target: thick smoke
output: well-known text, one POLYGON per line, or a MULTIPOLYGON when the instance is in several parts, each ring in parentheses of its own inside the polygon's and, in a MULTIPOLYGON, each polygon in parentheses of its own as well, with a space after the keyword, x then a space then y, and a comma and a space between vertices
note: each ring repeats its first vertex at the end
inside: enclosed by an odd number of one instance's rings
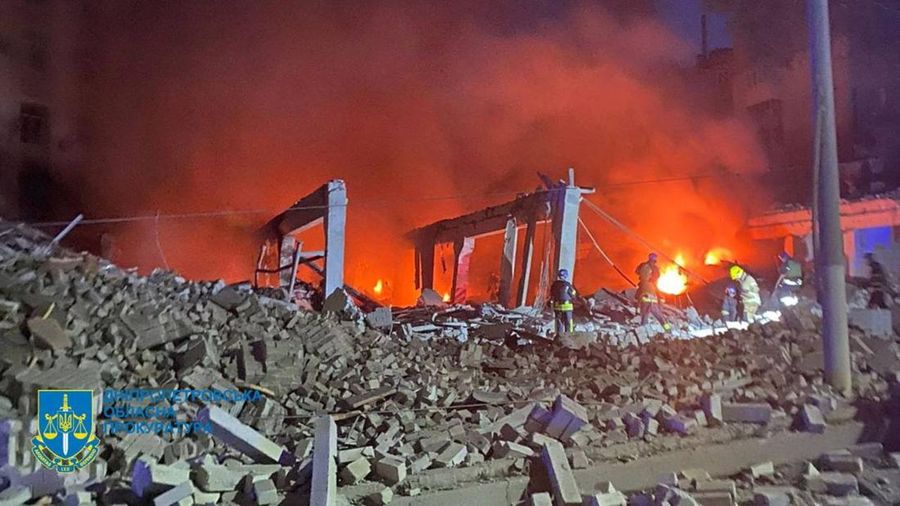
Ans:
MULTIPOLYGON (((390 282, 396 303, 414 299, 412 255, 401 234, 416 226, 501 201, 537 186, 536 170, 562 178, 567 167, 575 167, 579 183, 598 187, 593 199, 673 255, 678 250, 701 258, 705 248, 721 245, 740 250, 737 233, 743 223, 751 185, 733 177, 626 186, 620 184, 690 174, 749 173, 762 166, 752 132, 734 121, 707 117, 696 104, 706 89, 692 89, 686 74, 694 56, 690 47, 652 18, 616 17, 594 3, 563 3, 537 14, 521 11, 519 2, 508 2, 508 10, 481 7, 482 2, 106 2, 91 6, 92 43, 93 75, 87 97, 91 147, 83 192, 95 213, 111 215, 267 208, 272 213, 200 220, 161 220, 158 240, 171 267, 191 277, 249 279, 257 251, 250 232, 279 210, 331 178, 343 178, 349 187, 348 282, 366 290, 380 277, 390 282)), ((162 264, 153 222, 115 229, 123 261, 146 268, 162 264)), ((625 236, 586 217, 613 258, 628 265, 647 252, 625 236)), ((580 264, 577 282, 592 288, 615 278, 594 253, 580 264)), ((476 270, 474 283, 486 286, 489 273, 476 270)))

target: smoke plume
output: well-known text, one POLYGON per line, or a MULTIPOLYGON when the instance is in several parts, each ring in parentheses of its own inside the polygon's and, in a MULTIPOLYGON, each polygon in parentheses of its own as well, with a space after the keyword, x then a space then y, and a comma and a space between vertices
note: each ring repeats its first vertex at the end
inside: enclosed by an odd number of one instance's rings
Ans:
MULTIPOLYGON (((271 209, 269 214, 237 214, 224 219, 163 220, 116 228, 123 262, 146 268, 161 265, 163 254, 172 268, 194 278, 250 279, 257 250, 250 233, 266 220, 330 178, 344 179, 348 186, 348 282, 367 290, 381 277, 389 282, 396 304, 414 300, 412 251, 401 235, 413 227, 505 200, 538 186, 537 170, 562 178, 567 167, 576 167, 578 183, 598 188, 590 198, 673 255, 677 250, 701 260, 706 247, 723 246, 742 251, 738 236, 751 198, 746 178, 706 177, 692 182, 623 184, 693 174, 749 174, 763 165, 752 132, 737 121, 703 113, 703 89, 697 89, 690 70, 693 49, 652 17, 623 17, 591 2, 548 3, 536 14, 511 1, 487 9, 480 2, 100 2, 89 7, 92 43, 91 87, 85 91, 91 142, 81 192, 96 215, 271 209)), ((628 266, 647 252, 624 235, 588 215, 584 216, 612 257, 628 266)), ((580 262, 575 281, 592 289, 603 283, 620 284, 594 252, 580 262)), ((488 252, 473 270, 473 283, 485 286, 497 255, 488 252)))

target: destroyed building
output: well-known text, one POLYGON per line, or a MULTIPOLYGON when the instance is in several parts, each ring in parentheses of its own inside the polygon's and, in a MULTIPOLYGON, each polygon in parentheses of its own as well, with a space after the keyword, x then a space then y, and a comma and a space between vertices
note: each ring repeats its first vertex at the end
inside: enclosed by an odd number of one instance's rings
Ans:
MULTIPOLYGON (((38 248, 51 238, 27 228, 6 223, 0 231, 0 289, 3 309, 2 410, 4 502, 55 496, 69 505, 153 500, 155 504, 270 504, 312 500, 311 504, 361 503, 438 504, 449 493, 482 504, 505 504, 507 500, 570 504, 617 504, 643 497, 679 496, 731 505, 755 497, 896 497, 900 489, 874 485, 897 464, 889 407, 900 400, 900 350, 896 341, 854 331, 855 398, 887 403, 879 415, 868 414, 821 382, 821 341, 812 315, 684 341, 639 334, 629 323, 621 328, 635 339, 617 339, 602 329, 578 333, 591 338, 544 342, 541 315, 509 312, 491 305, 396 309, 383 316, 301 312, 293 305, 221 283, 194 283, 161 271, 144 278, 93 256, 58 250, 49 257, 38 248), (34 391, 39 388, 137 388, 149 382, 162 388, 254 389, 261 400, 228 406, 189 404, 177 409, 211 423, 212 433, 182 438, 149 434, 103 435, 103 452, 93 464, 73 475, 57 475, 37 465, 28 448, 34 427, 34 391), (776 447, 790 444, 805 433, 816 434, 802 454, 780 455, 776 447), (883 438, 859 445, 864 425, 884 424, 883 438), (701 461, 682 456, 689 449, 703 448, 701 461), (765 451, 741 452, 747 438, 765 451), (508 335, 533 343, 509 348, 508 335), (802 470, 781 465, 809 460, 802 470), (769 440, 755 441, 763 429, 769 440)), ((635 311, 613 296, 597 300, 598 315, 635 311)))

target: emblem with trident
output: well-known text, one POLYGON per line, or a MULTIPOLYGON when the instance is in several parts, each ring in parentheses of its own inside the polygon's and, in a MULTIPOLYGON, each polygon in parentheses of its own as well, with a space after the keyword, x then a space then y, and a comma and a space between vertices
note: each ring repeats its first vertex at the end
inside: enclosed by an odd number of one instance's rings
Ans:
POLYGON ((45 414, 46 425, 42 435, 49 440, 53 440, 62 432, 62 442, 63 456, 68 456, 69 452, 69 438, 70 432, 76 439, 81 440, 85 439, 88 435, 84 422, 86 414, 77 415, 68 404, 68 394, 63 394, 63 403, 55 415, 45 414))

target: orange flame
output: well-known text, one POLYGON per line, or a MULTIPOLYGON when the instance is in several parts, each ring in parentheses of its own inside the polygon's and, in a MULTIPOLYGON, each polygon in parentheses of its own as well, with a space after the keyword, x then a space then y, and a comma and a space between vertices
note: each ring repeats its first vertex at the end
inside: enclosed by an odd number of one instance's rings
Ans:
POLYGON ((661 292, 673 295, 678 295, 685 292, 688 280, 687 276, 682 272, 681 267, 685 267, 685 260, 683 255, 680 253, 674 257, 675 264, 667 266, 663 269, 657 283, 657 287, 661 292))
POLYGON ((373 288, 374 293, 377 295, 381 295, 383 291, 383 283, 382 279, 378 279, 376 283, 373 288))
POLYGON ((445 292, 443 296, 443 302, 448 303, 452 300, 451 299, 449 292, 445 292))
POLYGON ((704 265, 716 265, 720 264, 723 260, 735 258, 732 251, 726 248, 720 247, 716 247, 711 249, 706 253, 704 261, 704 265))

